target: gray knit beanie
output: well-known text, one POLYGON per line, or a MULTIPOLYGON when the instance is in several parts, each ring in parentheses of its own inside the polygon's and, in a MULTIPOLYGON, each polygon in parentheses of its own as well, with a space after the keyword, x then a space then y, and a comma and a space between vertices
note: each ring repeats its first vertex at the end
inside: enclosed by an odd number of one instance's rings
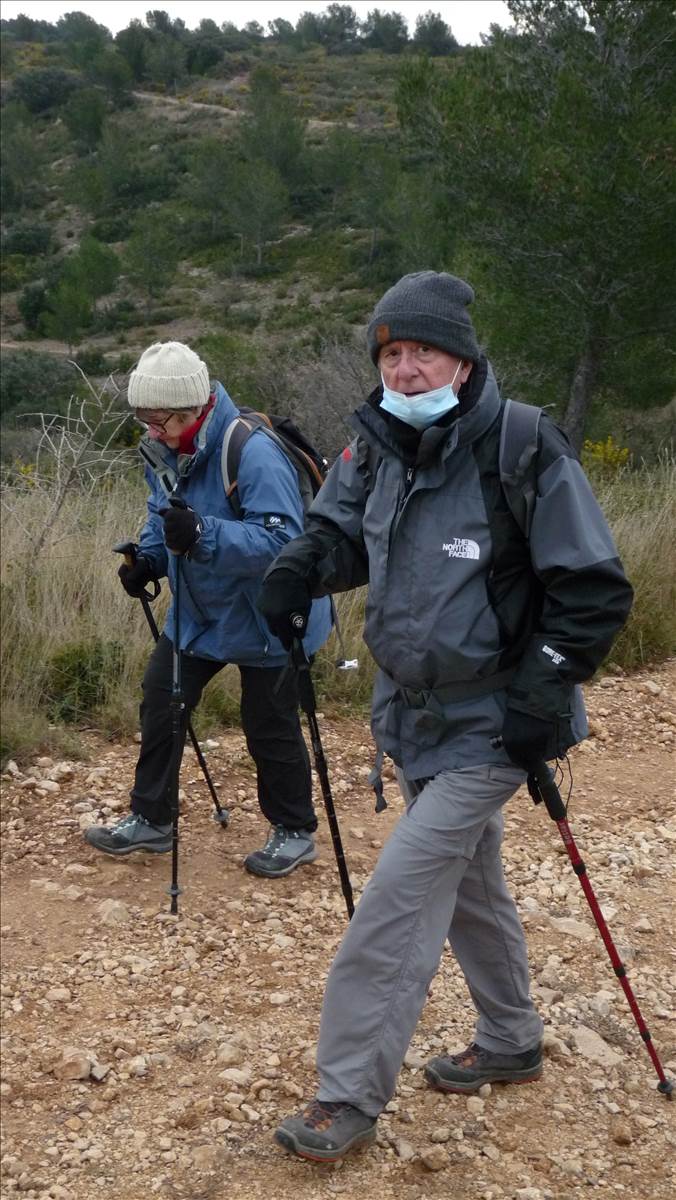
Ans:
POLYGON ((480 353, 475 331, 466 307, 474 301, 474 291, 464 280, 445 272, 423 271, 405 275, 385 293, 374 309, 367 331, 368 350, 376 365, 381 348, 388 343, 399 339, 425 342, 463 359, 479 361, 480 353))
POLYGON ((152 344, 141 356, 128 381, 128 401, 131 407, 138 409, 188 409, 205 405, 209 401, 210 381, 206 364, 188 346, 176 341, 152 344))

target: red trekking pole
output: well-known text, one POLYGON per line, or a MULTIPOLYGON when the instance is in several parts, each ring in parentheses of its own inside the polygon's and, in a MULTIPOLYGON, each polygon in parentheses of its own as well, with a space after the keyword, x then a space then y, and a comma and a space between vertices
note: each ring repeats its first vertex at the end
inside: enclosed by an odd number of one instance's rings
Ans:
POLYGON ((554 779, 554 775, 545 761, 541 761, 528 775, 528 790, 535 804, 543 801, 549 815, 557 825, 575 873, 578 877, 615 972, 626 998, 659 1079, 657 1090, 671 1100, 674 1088, 674 1081, 666 1077, 652 1040, 627 977, 627 972, 619 956, 586 872, 586 867, 580 855, 567 820, 567 810, 554 779))

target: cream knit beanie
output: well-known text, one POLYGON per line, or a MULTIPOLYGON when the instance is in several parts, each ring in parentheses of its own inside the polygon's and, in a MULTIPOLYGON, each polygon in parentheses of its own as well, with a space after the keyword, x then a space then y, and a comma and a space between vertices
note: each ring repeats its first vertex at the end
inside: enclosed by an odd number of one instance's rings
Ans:
POLYGON ((129 378, 128 387, 128 402, 134 409, 188 409, 205 405, 208 401, 210 393, 210 383, 206 364, 188 346, 176 341, 152 344, 143 354, 129 378))

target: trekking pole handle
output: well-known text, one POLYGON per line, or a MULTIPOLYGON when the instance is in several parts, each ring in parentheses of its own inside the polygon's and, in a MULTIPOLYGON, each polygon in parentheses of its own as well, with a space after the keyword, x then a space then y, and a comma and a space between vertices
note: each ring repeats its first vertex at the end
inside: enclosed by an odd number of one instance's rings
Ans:
POLYGON ((306 661, 308 660, 302 645, 302 639, 306 631, 308 622, 308 618, 305 614, 298 612, 294 612, 289 615, 290 624, 294 632, 294 645, 300 642, 301 649, 306 661))
POLYGON ((125 564, 129 567, 133 567, 136 563, 137 559, 137 546, 133 541, 119 543, 113 547, 113 552, 118 553, 123 555, 125 564))
MULTIPOLYGON (((123 555, 125 565, 131 568, 136 564, 138 556, 138 547, 133 541, 119 543, 113 547, 113 552, 123 555)), ((159 596, 161 590, 161 586, 158 579, 152 580, 153 586, 153 591, 151 592, 147 589, 143 590, 140 597, 142 600, 153 601, 159 596)))
MULTIPOLYGON (((543 758, 528 768, 529 780, 534 780, 537 786, 537 797, 531 792, 535 804, 543 801, 549 815, 555 822, 566 819, 567 812, 558 787, 555 782, 554 772, 550 768, 543 758)), ((501 749, 504 745, 502 737, 498 736, 489 739, 492 749, 501 749)))

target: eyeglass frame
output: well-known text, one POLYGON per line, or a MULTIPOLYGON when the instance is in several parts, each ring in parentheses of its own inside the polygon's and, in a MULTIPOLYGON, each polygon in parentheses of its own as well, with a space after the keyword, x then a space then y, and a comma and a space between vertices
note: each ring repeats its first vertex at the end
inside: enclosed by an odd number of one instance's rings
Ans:
POLYGON ((153 410, 139 409, 135 411, 135 418, 138 423, 147 429, 153 428, 158 429, 162 432, 166 432, 168 424, 174 417, 183 412, 187 412, 192 411, 188 408, 184 409, 178 409, 172 410, 169 414, 163 421, 158 419, 150 421, 143 420, 140 413, 147 413, 153 410))

